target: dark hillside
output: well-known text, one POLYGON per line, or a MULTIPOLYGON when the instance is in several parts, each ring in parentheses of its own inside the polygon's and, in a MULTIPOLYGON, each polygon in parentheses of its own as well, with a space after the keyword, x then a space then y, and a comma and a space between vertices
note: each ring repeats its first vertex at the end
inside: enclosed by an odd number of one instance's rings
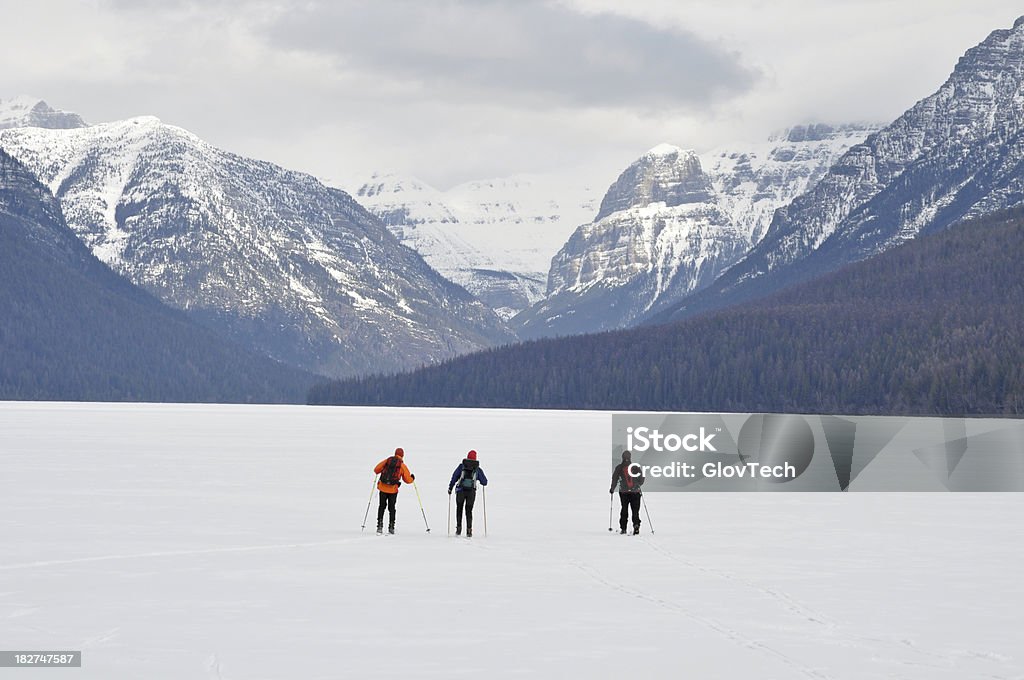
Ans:
POLYGON ((55 400, 200 402, 300 402, 314 380, 313 376, 242 350, 132 285, 95 258, 65 224, 58 201, 19 163, 0 150, 0 400, 55 400))

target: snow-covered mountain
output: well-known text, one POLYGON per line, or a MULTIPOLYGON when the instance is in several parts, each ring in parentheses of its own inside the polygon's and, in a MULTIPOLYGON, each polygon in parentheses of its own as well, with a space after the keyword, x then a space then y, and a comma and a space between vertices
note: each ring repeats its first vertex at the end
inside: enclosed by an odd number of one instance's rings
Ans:
POLYGON ((739 148, 734 146, 717 149, 702 155, 701 159, 723 206, 733 222, 749 234, 753 243, 758 243, 764 236, 776 210, 785 205, 814 185, 824 176, 833 163, 852 147, 862 142, 871 134, 882 128, 882 124, 859 123, 839 125, 813 124, 795 126, 775 134, 764 142, 739 148))
POLYGON ((845 153, 813 188, 776 214, 766 235, 756 248, 711 287, 652 320, 667 320, 751 298, 852 262, 873 256, 920 234, 938 231, 958 221, 986 215, 1024 202, 1024 16, 1010 29, 993 31, 982 43, 966 52, 939 91, 917 103, 897 120, 845 153))
POLYGON ((529 175, 468 182, 442 192, 417 179, 383 172, 366 180, 338 184, 350 191, 357 200, 380 218, 403 243, 419 252, 427 262, 445 276, 463 286, 507 319, 544 296, 551 256, 577 226, 593 218, 597 198, 587 183, 553 176, 529 175))
POLYGON ((762 239, 774 212, 819 180, 836 158, 879 126, 863 124, 842 126, 812 125, 794 127, 746 149, 718 149, 703 155, 666 144, 657 146, 628 167, 608 190, 595 220, 578 228, 552 261, 546 298, 514 319, 522 336, 562 335, 624 327, 707 286, 762 239))
POLYGON ((23 165, 0 149, 0 345, 0 400, 198 401, 202 402, 303 401, 315 377, 248 351, 193 322, 124 279, 94 257, 66 223, 58 199, 23 165))
POLYGON ((70 226, 96 256, 136 284, 240 342, 286 362, 328 375, 340 376, 412 367, 509 340, 513 336, 491 310, 429 267, 418 254, 405 247, 374 217, 343 191, 327 187, 313 177, 216 149, 192 134, 150 116, 69 130, 52 130, 25 127, 0 131, 0 145, 30 168, 60 199, 70 226))
POLYGON ((37 127, 55 129, 68 129, 84 127, 87 125, 78 114, 53 109, 43 100, 28 96, 19 96, 8 100, 0 99, 0 129, 23 127, 37 127))

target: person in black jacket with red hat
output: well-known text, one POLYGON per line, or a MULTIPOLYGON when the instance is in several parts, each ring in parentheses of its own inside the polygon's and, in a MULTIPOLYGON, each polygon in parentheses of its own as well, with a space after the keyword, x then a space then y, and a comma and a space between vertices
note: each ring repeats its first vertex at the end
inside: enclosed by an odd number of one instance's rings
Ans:
POLYGON ((614 493, 618 484, 621 505, 620 520, 620 534, 627 534, 628 511, 632 510, 633 535, 640 534, 640 524, 641 488, 645 480, 638 466, 630 470, 631 462, 631 453, 628 449, 622 453, 621 463, 615 467, 612 474, 611 485, 609 493, 614 493), (635 475, 630 473, 635 471, 635 475))
POLYGON ((465 509, 466 523, 466 538, 472 537, 473 511, 478 483, 484 486, 488 484, 487 478, 479 464, 476 450, 471 450, 455 470, 452 475, 448 489, 448 495, 452 493, 453 488, 457 487, 456 496, 456 536, 461 535, 463 510, 465 509))

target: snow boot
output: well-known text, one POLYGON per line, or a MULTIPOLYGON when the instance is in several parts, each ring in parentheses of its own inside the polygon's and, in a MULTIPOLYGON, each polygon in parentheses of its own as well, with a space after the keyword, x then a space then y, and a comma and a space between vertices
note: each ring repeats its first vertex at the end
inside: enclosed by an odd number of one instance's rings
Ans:
POLYGON ((383 533, 383 526, 382 524, 378 524, 376 528, 376 534, 378 535, 382 535, 383 533))
POLYGON ((392 525, 389 525, 388 531, 389 535, 394 535, 395 533, 395 527, 392 523, 392 525))
POLYGON ((461 536, 462 529, 460 525, 457 525, 455 532, 456 537, 457 536, 461 536))
POLYGON ((619 533, 623 535, 625 535, 627 532, 625 528, 621 528, 619 533))
POLYGON ((472 528, 467 526, 466 535, 467 538, 471 538, 472 536, 472 528))
POLYGON ((640 526, 638 525, 634 525, 632 534, 635 535, 639 535, 640 533, 640 526))

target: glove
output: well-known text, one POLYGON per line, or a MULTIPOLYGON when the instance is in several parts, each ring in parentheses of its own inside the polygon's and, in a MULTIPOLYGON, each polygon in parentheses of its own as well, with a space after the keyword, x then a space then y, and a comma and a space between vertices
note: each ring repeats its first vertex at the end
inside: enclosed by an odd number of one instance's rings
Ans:
POLYGON ((415 481, 415 476, 414 474, 410 474, 410 478, 414 481, 415 481))
POLYGON ((614 487, 609 490, 610 495, 611 494, 615 493, 614 492, 614 487))
POLYGON ((448 495, 451 495, 452 493, 452 488, 449 488, 448 491, 448 495))

